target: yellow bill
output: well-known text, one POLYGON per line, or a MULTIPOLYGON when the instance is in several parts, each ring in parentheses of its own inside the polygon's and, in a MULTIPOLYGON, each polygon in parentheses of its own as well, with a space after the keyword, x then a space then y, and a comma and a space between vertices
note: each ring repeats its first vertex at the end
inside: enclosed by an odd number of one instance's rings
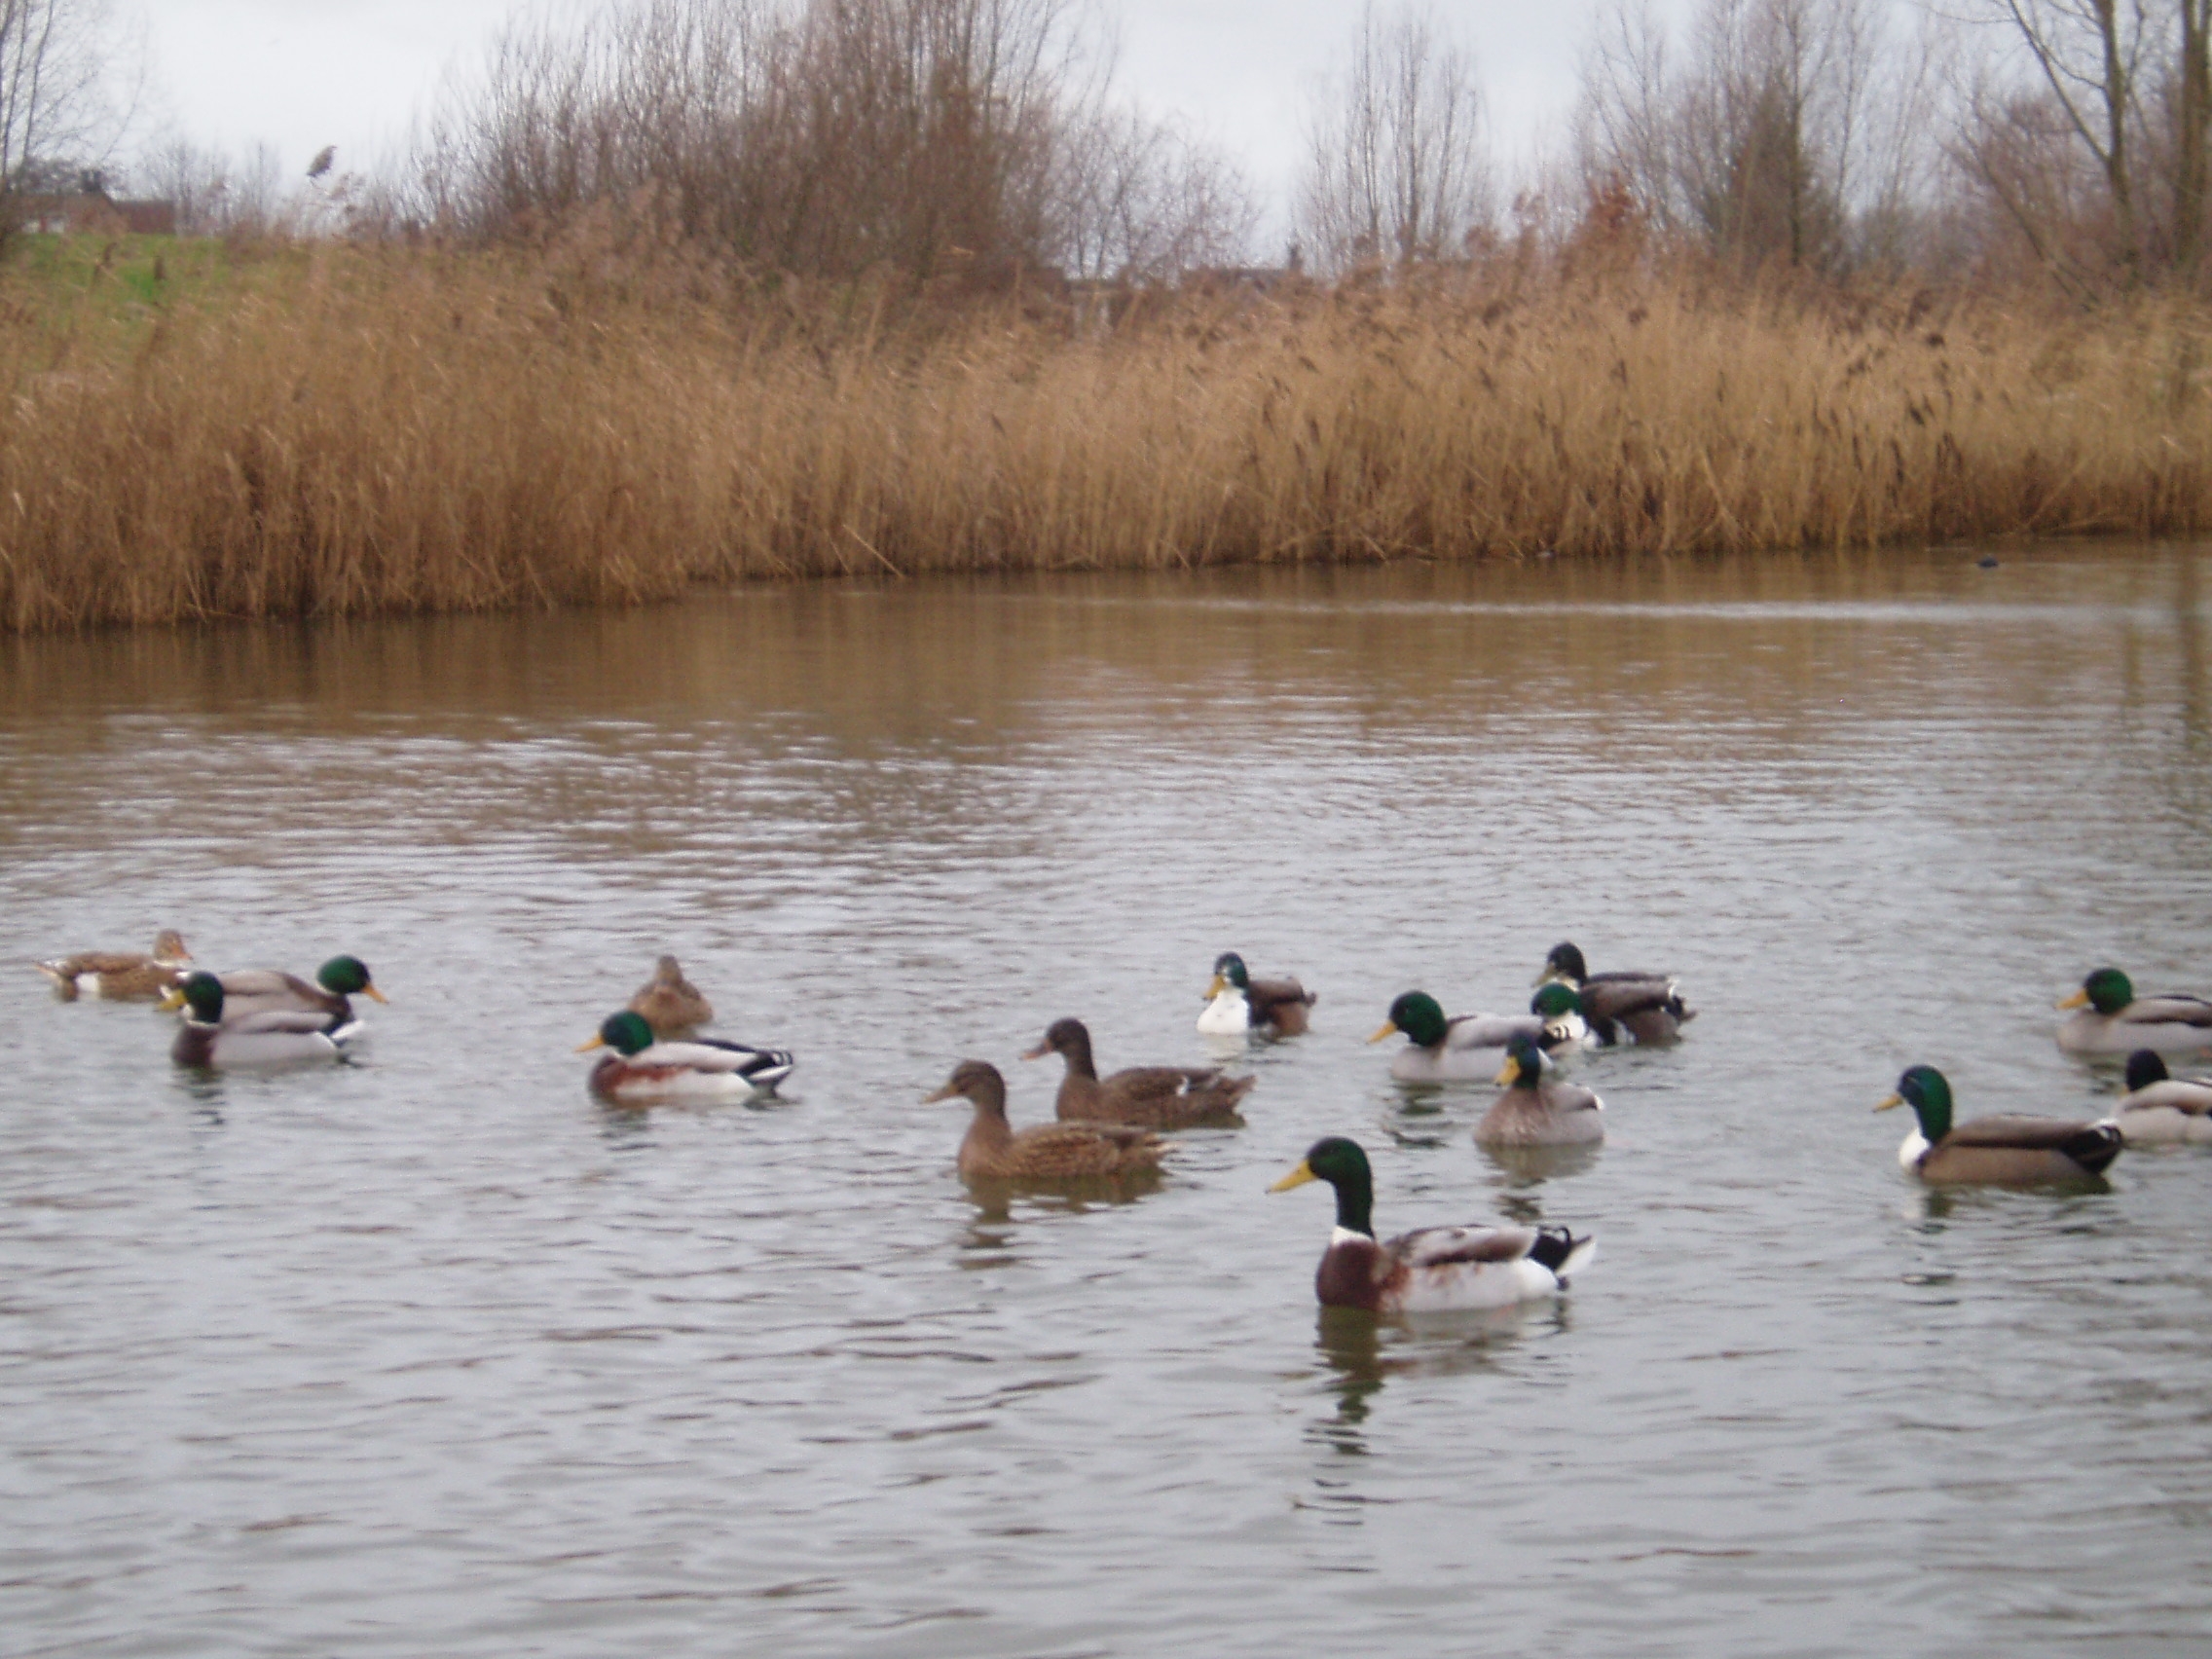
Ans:
POLYGON ((1302 1160, 1292 1170, 1268 1188, 1269 1193, 1284 1192, 1318 1179, 1307 1161, 1302 1160))
POLYGON ((2079 989, 2053 1006, 2060 1011, 2081 1009, 2089 1005, 2090 999, 2085 989, 2079 989))
POLYGON ((1905 1104, 1904 1097, 1899 1093, 1893 1093, 1874 1106, 1872 1110, 1877 1113, 1905 1104))
POLYGON ((1386 1038, 1397 1033, 1399 1029, 1394 1021, 1387 1020, 1366 1041, 1370 1044, 1381 1042, 1386 1038))
POLYGON ((606 1046, 604 1037, 596 1034, 588 1041, 577 1046, 575 1052, 582 1052, 592 1051, 606 1046))

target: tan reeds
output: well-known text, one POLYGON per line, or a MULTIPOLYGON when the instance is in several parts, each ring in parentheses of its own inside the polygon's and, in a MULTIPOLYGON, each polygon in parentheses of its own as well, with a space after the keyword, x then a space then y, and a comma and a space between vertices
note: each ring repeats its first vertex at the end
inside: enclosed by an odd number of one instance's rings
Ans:
POLYGON ((700 582, 781 574, 1167 566, 1234 561, 1788 548, 2056 532, 2186 533, 2212 521, 2211 415, 2196 381, 2210 316, 2179 306, 2055 322, 1982 304, 1929 317, 1632 277, 1530 292, 1357 291, 1203 312, 1197 301, 1094 341, 997 313, 926 335, 833 315, 831 303, 644 298, 501 259, 322 248, 282 280, 244 285, 119 333, 61 336, 33 304, 0 314, 0 616, 11 630, 220 616, 365 613, 654 600, 700 582))

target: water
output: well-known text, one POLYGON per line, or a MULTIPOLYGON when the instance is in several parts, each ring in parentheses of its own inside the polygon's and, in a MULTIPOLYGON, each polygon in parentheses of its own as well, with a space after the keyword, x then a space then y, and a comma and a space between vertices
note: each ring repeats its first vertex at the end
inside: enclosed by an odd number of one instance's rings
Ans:
POLYGON ((752 592, 646 613, 107 636, 0 645, 0 957, 142 942, 168 924, 218 966, 365 957, 390 999, 357 1066, 206 1081, 171 1071, 163 1020, 141 1007, 55 1004, 27 970, 0 974, 0 1641, 8 1654, 852 1655, 2200 1652, 2212 1626, 2212 1296, 2204 1157, 2127 1155, 2105 1192, 1924 1196, 1895 1166, 1901 1115, 1868 1115, 1910 1060, 1944 1066, 1966 1111, 2095 1112, 2116 1080, 2056 1053, 2049 1004, 2106 959, 2149 988, 2212 987, 2212 723, 2205 549, 2064 547, 1972 554, 1291 572, 752 592), (1207 1057, 1191 1022, 1220 949, 1321 989, 1312 1034, 1255 1051, 1246 1129, 1187 1134, 1163 1184, 1126 1203, 970 1197, 951 1169, 966 1107, 919 1103, 966 1054, 1009 1072, 1016 1123, 1048 1116, 1055 1070, 1014 1059, 1060 1014, 1088 1020, 1104 1066, 1207 1057), (1513 1173, 1470 1144, 1488 1088, 1403 1093, 1363 1039, 1400 989, 1512 1010, 1560 938, 1604 966, 1672 967, 1702 1013, 1679 1050, 1594 1056, 1611 1138, 1578 1169, 1513 1173), (1559 1309, 1396 1326, 1317 1316, 1309 1277, 1329 1222, 1325 1190, 1263 1191, 1325 1131, 1370 1148, 1382 1229, 1506 1215, 1596 1231, 1602 1258, 1559 1309), (572 1050, 673 949, 736 1034, 800 1056, 781 1103, 625 1115, 594 1104, 572 1050))

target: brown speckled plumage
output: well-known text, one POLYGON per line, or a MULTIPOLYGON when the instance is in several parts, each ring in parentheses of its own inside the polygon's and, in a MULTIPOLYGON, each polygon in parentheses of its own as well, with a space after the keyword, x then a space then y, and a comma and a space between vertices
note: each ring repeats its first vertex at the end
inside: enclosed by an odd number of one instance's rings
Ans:
POLYGON ((61 1000, 76 1000, 80 994, 79 979, 85 977, 97 977, 97 995, 104 1000, 156 1000, 176 983, 180 970, 192 960, 179 933, 166 929, 158 934, 151 953, 89 951, 34 965, 49 977, 61 1000))
POLYGON ((1100 1079, 1095 1069, 1088 1030, 1080 1020, 1065 1017, 1051 1024, 1040 1045, 1023 1057, 1035 1059, 1055 1051, 1063 1056, 1067 1068, 1057 1095, 1056 1114, 1063 1121, 1139 1124, 1161 1129, 1237 1123, 1236 1104, 1256 1084, 1255 1077, 1229 1078, 1217 1068, 1131 1067, 1100 1079))
POLYGON ((672 955, 660 956, 653 976, 627 1004, 629 1010, 643 1015, 658 1037, 681 1034, 711 1021, 715 1015, 711 1005, 683 975, 677 958, 672 955))
POLYGON ((967 1060, 957 1065, 948 1083, 926 1098, 934 1102, 964 1095, 975 1105, 974 1118, 960 1148, 958 1163, 962 1176, 977 1179, 1062 1179, 1106 1177, 1155 1172, 1168 1145, 1147 1128, 1101 1123, 1052 1123, 1014 1131, 1007 1118, 1005 1083, 998 1070, 984 1061, 967 1060))

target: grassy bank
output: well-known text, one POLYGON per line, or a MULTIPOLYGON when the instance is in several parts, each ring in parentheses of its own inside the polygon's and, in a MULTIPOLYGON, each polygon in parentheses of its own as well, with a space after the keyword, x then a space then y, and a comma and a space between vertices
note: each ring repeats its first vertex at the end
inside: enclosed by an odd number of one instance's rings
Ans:
POLYGON ((702 581, 815 573, 1162 566, 1223 562, 1802 547, 2055 532, 2190 533, 2212 523, 2212 412, 2198 384, 2212 313, 2167 306, 2059 319, 1996 306, 1821 302, 1644 276, 1329 295, 1243 306, 1193 301, 1094 340, 1005 306, 925 327, 860 294, 730 296, 692 273, 620 271, 582 257, 493 258, 333 247, 281 253, 243 269, 166 264, 160 281, 67 263, 12 272, 0 301, 0 617, 11 630, 217 616, 380 612, 649 600, 702 581))

